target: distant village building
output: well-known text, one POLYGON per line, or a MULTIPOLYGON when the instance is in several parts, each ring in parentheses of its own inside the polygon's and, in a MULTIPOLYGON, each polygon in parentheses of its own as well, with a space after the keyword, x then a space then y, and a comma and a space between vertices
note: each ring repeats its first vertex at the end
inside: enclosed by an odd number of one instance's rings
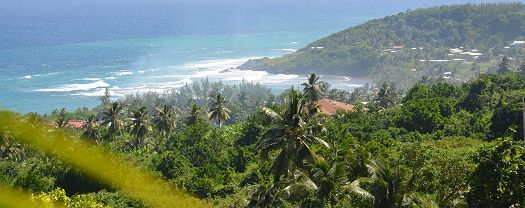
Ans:
POLYGON ((474 52, 463 52, 459 54, 463 55, 476 56, 482 56, 483 54, 482 53, 474 52))
POLYGON ((351 111, 351 112, 355 111, 355 106, 342 102, 332 100, 328 99, 322 99, 317 101, 317 103, 322 114, 329 115, 327 116, 332 116, 336 115, 338 111, 351 111))
POLYGON ((449 49, 449 50, 451 54, 458 54, 463 52, 463 50, 459 48, 451 48, 453 49, 449 49))
POLYGON ((514 41, 510 44, 508 45, 511 47, 521 47, 525 46, 525 41, 514 41))
POLYGON ((438 59, 436 60, 428 60, 431 62, 449 62, 449 60, 438 59))
POLYGON ((442 78, 446 79, 450 79, 453 73, 451 72, 444 72, 442 78))
POLYGON ((68 121, 67 125, 66 125, 67 127, 76 128, 83 128, 83 127, 86 123, 85 121, 81 120, 70 120, 72 121, 68 121))

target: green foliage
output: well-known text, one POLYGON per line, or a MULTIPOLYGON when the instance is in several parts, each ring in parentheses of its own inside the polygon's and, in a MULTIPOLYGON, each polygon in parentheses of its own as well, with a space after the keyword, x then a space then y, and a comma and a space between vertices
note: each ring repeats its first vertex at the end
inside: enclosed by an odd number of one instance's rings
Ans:
POLYGON ((482 149, 475 157, 476 163, 479 164, 474 174, 471 182, 472 190, 469 194, 468 201, 470 205, 478 207, 505 207, 520 206, 525 204, 525 149, 522 142, 515 142, 508 138, 495 140, 495 143, 482 149))
POLYGON ((227 108, 225 107, 226 101, 222 95, 221 94, 217 94, 216 98, 212 104, 210 109, 208 113, 208 118, 211 120, 216 120, 219 127, 219 128, 222 127, 223 122, 228 120, 230 117, 229 113, 232 112, 227 108))
POLYGON ((263 139, 258 146, 259 150, 263 151, 263 154, 267 154, 273 150, 278 150, 278 155, 275 159, 272 169, 275 182, 279 181, 282 176, 286 177, 294 173, 296 169, 301 169, 304 160, 314 161, 315 156, 310 147, 311 144, 320 144, 328 148, 328 143, 323 140, 318 138, 315 134, 321 129, 320 124, 317 119, 317 114, 319 110, 315 104, 309 103, 294 90, 289 95, 288 101, 284 105, 281 111, 277 112, 269 108, 263 108, 264 113, 276 122, 275 127, 270 129, 263 134, 263 139))
POLYGON ((145 143, 145 137, 149 135, 148 134, 152 132, 151 126, 149 124, 150 119, 145 107, 140 107, 136 110, 131 111, 131 118, 130 116, 131 123, 129 127, 130 129, 130 133, 133 137, 132 146, 135 148, 139 148, 144 147, 145 143))
POLYGON ((103 113, 102 122, 103 120, 102 125, 108 126, 109 127, 108 134, 109 132, 109 137, 112 137, 120 131, 123 126, 123 123, 121 119, 124 107, 121 103, 117 102, 113 102, 112 105, 108 106, 103 113))
POLYGON ((93 195, 77 195, 71 198, 66 196, 66 192, 62 189, 58 188, 47 193, 42 193, 32 196, 32 200, 36 201, 45 205, 43 208, 51 208, 64 206, 74 208, 104 208, 109 207, 99 202, 95 199, 93 195))
POLYGON ((391 107, 397 104, 399 96, 399 93, 395 87, 393 83, 383 83, 380 87, 375 100, 377 105, 381 108, 386 108, 391 107))
POLYGON ((319 80, 320 77, 315 74, 310 74, 308 77, 308 81, 302 84, 303 87, 304 85, 303 94, 312 102, 314 102, 324 97, 325 91, 322 86, 323 83, 320 83, 319 80))

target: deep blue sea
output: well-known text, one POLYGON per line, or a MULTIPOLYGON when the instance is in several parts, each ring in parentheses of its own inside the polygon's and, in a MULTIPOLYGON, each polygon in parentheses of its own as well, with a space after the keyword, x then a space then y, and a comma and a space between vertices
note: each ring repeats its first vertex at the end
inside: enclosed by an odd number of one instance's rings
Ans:
MULTIPOLYGON (((345 0, 104 0, 0 0, 0 107, 20 112, 32 112, 47 113, 54 109, 65 107, 71 110, 81 107, 92 107, 98 104, 98 97, 108 87, 114 96, 120 96, 130 93, 152 91, 163 92, 203 78, 231 83, 247 80, 266 84, 276 91, 284 89, 304 81, 304 75, 269 74, 265 72, 231 70, 250 58, 281 56, 299 49, 314 40, 372 19, 394 14, 411 9, 443 4, 489 2, 495 1, 437 0, 369 0, 365 1, 345 0)), ((334 87, 350 90, 363 84, 367 81, 350 77, 333 77, 327 76, 322 79, 329 80, 334 87)))

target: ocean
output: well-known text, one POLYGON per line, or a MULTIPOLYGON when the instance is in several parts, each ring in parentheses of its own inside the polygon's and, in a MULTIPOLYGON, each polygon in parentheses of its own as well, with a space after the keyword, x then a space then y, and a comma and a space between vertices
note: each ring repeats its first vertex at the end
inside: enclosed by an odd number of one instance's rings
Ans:
MULTIPOLYGON (((238 71, 235 67, 250 59, 264 57, 276 57, 288 54, 306 45, 310 42, 336 32, 372 19, 394 14, 411 9, 443 4, 489 2, 495 1, 435 0, 418 1, 402 0, 376 0, 366 1, 344 0, 260 0, 256 1, 236 0, 215 1, 211 0, 64 0, 0 0, 0 107, 23 113, 31 112, 46 113, 62 107, 72 110, 82 107, 93 107, 99 103, 98 98, 107 87, 114 96, 151 91, 162 92, 175 89, 196 80, 205 79, 227 83, 237 83, 243 80, 263 83, 277 92, 306 81, 305 75, 283 74, 271 74, 260 71, 238 71)), ((366 83, 366 79, 347 77, 323 76, 323 80, 328 81, 336 88, 351 90, 366 83)))

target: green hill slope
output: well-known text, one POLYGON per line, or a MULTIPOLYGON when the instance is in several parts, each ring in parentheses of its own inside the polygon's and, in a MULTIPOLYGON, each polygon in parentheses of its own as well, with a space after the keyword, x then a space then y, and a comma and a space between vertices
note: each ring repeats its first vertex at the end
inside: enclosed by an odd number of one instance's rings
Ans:
POLYGON ((518 3, 509 3, 505 4, 491 4, 443 6, 404 12, 396 15, 369 21, 365 23, 334 34, 314 42, 294 53, 273 59, 266 58, 255 60, 251 60, 239 67, 243 69, 262 70, 277 73, 306 73, 315 72, 326 74, 361 76, 368 75, 373 68, 394 64, 403 64, 416 58, 436 59, 445 58, 449 48, 463 47, 478 50, 484 54, 486 59, 495 54, 502 53, 506 45, 515 40, 522 40, 525 35, 525 5, 518 3), (422 50, 416 54, 402 57, 392 58, 392 46, 404 46, 404 50, 416 48, 422 50))

